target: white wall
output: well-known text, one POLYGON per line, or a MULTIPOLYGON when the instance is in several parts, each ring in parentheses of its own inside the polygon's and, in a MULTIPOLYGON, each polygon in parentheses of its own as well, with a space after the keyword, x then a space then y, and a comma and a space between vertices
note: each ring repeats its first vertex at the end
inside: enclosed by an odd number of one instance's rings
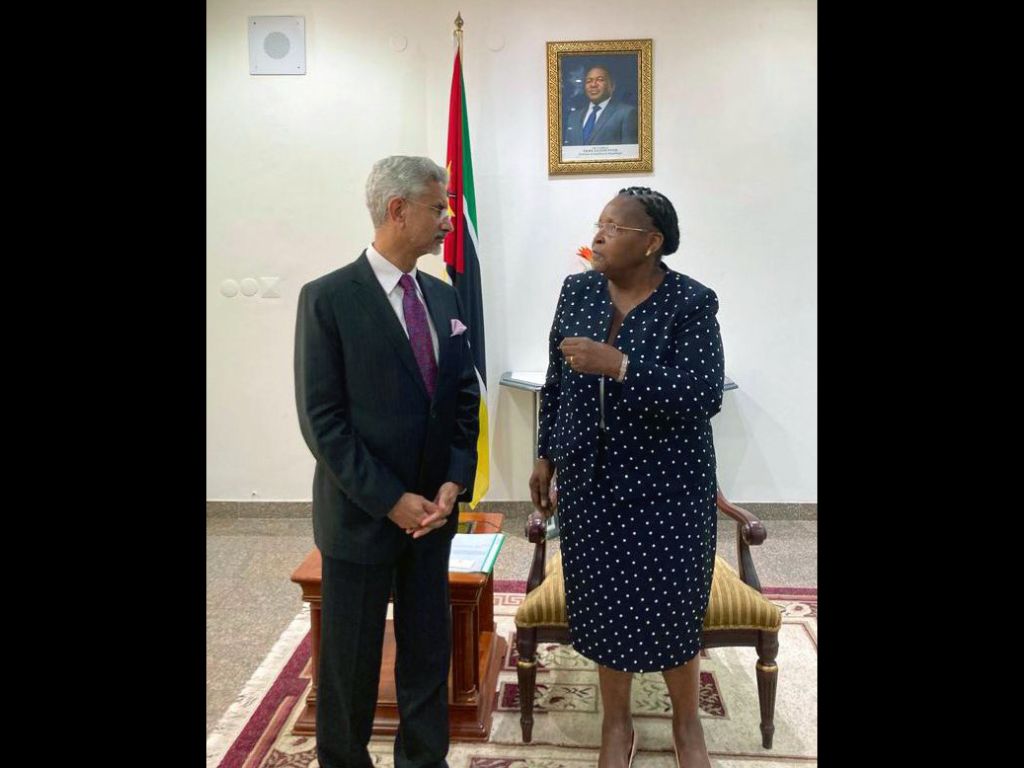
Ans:
MULTIPOLYGON (((669 195, 681 217, 682 245, 666 262, 718 291, 727 374, 739 384, 713 422, 721 485, 737 501, 817 501, 816 279, 816 3, 811 0, 655 0, 643 5, 612 0, 425 3, 256 0, 208 0, 207 95, 207 362, 208 499, 309 499, 313 462, 299 434, 293 396, 292 363, 295 302, 302 283, 354 260, 373 235, 362 192, 372 162, 388 154, 422 154, 445 163, 452 21, 460 9, 465 23, 464 66, 476 185, 487 343, 492 445, 490 500, 526 500, 532 436, 532 395, 497 385, 502 371, 545 368, 546 339, 562 278, 575 268, 574 251, 591 240, 591 222, 620 187, 641 182, 669 195), (547 174, 546 40, 654 39, 654 169, 652 173, 552 178, 547 174), (249 76, 246 22, 249 15, 300 15, 306 18, 307 72, 306 76, 249 76), (222 280, 278 276, 279 299, 220 295, 222 280), (396 53, 389 43, 394 36, 407 37, 407 49, 396 53), (498 52, 487 47, 499 37, 505 42, 498 52)), ((420 267, 440 275, 441 257, 425 256, 420 267)))

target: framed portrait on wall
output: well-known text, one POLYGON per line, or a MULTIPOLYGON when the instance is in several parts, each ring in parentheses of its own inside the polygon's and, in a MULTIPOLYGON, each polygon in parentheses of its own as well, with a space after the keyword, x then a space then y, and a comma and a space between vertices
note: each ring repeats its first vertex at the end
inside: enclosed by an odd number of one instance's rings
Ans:
POLYGON ((550 174, 574 174, 653 171, 652 104, 652 39, 547 42, 548 141, 550 174))

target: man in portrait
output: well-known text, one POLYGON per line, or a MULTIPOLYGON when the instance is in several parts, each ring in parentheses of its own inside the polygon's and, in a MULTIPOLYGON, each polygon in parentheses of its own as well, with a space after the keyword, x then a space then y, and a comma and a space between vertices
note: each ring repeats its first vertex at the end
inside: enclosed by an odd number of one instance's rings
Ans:
POLYGON ((573 111, 567 120, 564 144, 576 145, 638 144, 638 124, 636 108, 614 97, 615 83, 611 72, 603 66, 592 66, 586 72, 583 91, 588 101, 587 108, 573 111))

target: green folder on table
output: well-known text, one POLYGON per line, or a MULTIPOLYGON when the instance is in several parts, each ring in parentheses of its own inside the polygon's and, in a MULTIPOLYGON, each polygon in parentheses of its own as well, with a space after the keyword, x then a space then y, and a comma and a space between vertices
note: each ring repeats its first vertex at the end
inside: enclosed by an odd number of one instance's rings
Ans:
POLYGON ((496 559, 505 539, 505 534, 500 532, 485 534, 470 534, 456 533, 452 541, 449 563, 449 572, 472 572, 488 573, 492 571, 496 559))

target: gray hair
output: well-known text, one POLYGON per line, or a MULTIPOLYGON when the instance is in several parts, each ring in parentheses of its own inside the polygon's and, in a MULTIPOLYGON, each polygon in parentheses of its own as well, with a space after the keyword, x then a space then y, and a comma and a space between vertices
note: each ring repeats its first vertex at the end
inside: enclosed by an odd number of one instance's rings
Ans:
POLYGON ((374 227, 378 227, 386 223, 388 202, 395 197, 410 197, 421 193, 430 182, 439 182, 447 186, 448 178, 447 171, 429 158, 424 157, 395 155, 379 160, 374 164, 366 184, 366 202, 374 227))

